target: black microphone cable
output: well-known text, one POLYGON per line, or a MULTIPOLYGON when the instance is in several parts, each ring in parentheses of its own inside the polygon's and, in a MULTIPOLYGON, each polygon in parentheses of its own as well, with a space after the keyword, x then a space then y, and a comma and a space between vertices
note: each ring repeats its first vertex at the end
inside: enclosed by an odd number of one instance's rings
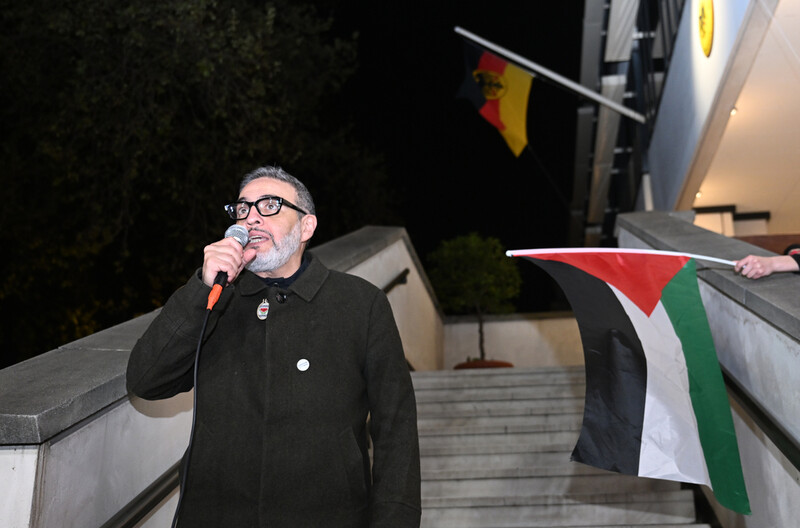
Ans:
POLYGON ((196 422, 198 397, 198 381, 199 361, 202 344, 211 311, 211 308, 207 308, 205 314, 195 354, 193 372, 193 387, 194 385, 192 420, 188 445, 181 465, 182 469, 179 487, 179 494, 178 503, 172 521, 171 528, 176 528, 188 475, 196 422))
MULTIPOLYGON (((200 352, 211 312, 221 293, 222 288, 227 281, 227 276, 226 272, 220 272, 217 276, 208 299, 206 310, 195 353, 193 371, 193 385, 194 389, 193 400, 192 420, 188 445, 180 466, 183 470, 180 476, 178 503, 172 521, 171 528, 176 528, 188 475, 196 424, 198 399, 198 379, 200 352)), ((248 241, 248 232, 244 227, 234 224, 226 230, 225 237, 234 237, 244 248, 248 241)))

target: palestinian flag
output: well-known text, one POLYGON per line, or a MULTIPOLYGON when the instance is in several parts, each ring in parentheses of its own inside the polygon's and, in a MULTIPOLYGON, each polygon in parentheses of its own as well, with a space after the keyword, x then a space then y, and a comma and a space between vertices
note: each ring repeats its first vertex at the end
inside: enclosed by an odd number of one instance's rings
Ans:
POLYGON ((569 248, 513 251, 509 255, 529 258, 553 277, 565 292, 577 319, 585 354, 586 390, 583 426, 571 459, 590 465, 619 473, 707 485, 712 489, 719 503, 736 512, 749 515, 750 511, 729 403, 697 281, 695 260, 686 254, 638 250, 569 248))
POLYGON ((528 99, 533 76, 499 57, 465 42, 465 55, 466 75, 458 94, 471 101, 486 120, 498 129, 515 156, 519 156, 528 143, 526 125, 528 99))

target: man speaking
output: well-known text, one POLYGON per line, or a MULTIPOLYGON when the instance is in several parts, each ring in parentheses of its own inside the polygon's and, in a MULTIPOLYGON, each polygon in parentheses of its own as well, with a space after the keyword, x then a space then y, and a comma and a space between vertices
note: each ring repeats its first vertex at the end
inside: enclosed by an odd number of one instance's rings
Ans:
POLYGON ((420 526, 420 477, 415 398, 399 335, 387 298, 378 288, 359 278, 331 270, 304 250, 318 223, 311 194, 301 182, 278 167, 263 167, 243 177, 237 201, 224 207, 233 220, 247 230, 247 241, 228 236, 205 247, 203 266, 171 298, 133 349, 127 371, 128 390, 145 399, 162 399, 195 388, 196 401, 194 435, 184 460, 184 483, 177 518, 179 527, 362 528, 420 526), (209 314, 209 294, 217 278, 227 283, 209 314), (194 375, 195 351, 207 317, 195 386, 194 375), (372 466, 367 452, 370 437, 373 449, 372 466))

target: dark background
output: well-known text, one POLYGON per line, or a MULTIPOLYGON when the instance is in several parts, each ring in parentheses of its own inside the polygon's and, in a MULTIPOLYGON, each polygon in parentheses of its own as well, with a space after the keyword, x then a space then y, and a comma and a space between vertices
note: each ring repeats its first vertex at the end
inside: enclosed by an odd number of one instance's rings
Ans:
POLYGON ((462 37, 453 32, 456 25, 575 80, 578 75, 583 2, 572 1, 558 2, 432 2, 430 7, 416 11, 400 3, 340 13, 340 20, 358 20, 362 28, 359 49, 360 68, 348 87, 361 138, 386 153, 391 179, 414 214, 403 215, 408 229, 424 254, 436 240, 473 230, 500 237, 511 248, 563 242, 568 210, 558 194, 570 198, 572 179, 576 96, 537 77, 532 84, 528 115, 528 131, 531 150, 515 158, 496 129, 480 117, 471 103, 455 96, 464 76, 462 37))
MULTIPOLYGON (((234 5, 243 16, 263 16, 265 2, 225 0, 216 14, 205 4, 184 3, 199 14, 180 10, 180 0, 165 6, 133 1, 125 10, 112 0, 91 0, 77 5, 38 0, 22 3, 0 0, 0 102, 2 177, 0 319, 5 344, 0 368, 159 307, 202 261, 202 246, 220 236, 229 222, 220 205, 234 198, 239 177, 259 164, 279 164, 308 184, 317 201, 320 226, 313 244, 320 244, 365 224, 404 225, 423 263, 440 241, 473 232, 498 239, 506 249, 565 246, 573 168, 574 131, 577 96, 538 77, 532 84, 528 113, 529 147, 516 159, 499 134, 468 101, 455 97, 465 74, 458 25, 573 80, 578 79, 583 1, 397 2, 318 0, 312 3, 319 18, 333 17, 331 30, 303 32, 316 15, 294 11, 299 3, 277 0, 277 27, 288 34, 262 56, 283 61, 282 78, 270 79, 266 95, 239 98, 226 84, 249 81, 238 74, 260 57, 258 49, 242 59, 224 48, 241 30, 224 33, 228 6, 234 5), (348 40, 357 31, 357 45, 345 71, 333 72, 325 60, 341 60, 312 46, 330 45, 332 35, 348 40), (212 59, 223 58, 216 70, 199 72, 206 50, 212 59), (294 49, 287 41, 299 35, 306 40, 294 49), (147 20, 150 11, 169 20, 147 20)), ((516 304, 519 312, 566 308, 559 290, 536 266, 520 262, 524 288, 516 304)), ((273 73, 267 65, 258 75, 273 73)))
MULTIPOLYGON (((377 6, 369 3, 340 13, 336 20, 360 25, 359 70, 348 87, 361 138, 386 154, 390 180, 402 198, 403 222, 419 254, 424 258, 440 240, 473 232, 498 238, 507 249, 566 246, 569 215, 567 204, 571 196, 574 161, 575 112, 579 99, 572 93, 538 76, 532 83, 528 112, 529 147, 516 159, 497 130, 484 120, 469 101, 455 97, 465 74, 462 51, 463 37, 453 32, 456 25, 575 81, 579 76, 583 2, 572 0, 555 2, 433 2, 417 10, 401 2, 377 6)), ((566 307, 557 287, 536 267, 522 262, 523 292, 517 303, 519 311, 538 311, 566 307)))

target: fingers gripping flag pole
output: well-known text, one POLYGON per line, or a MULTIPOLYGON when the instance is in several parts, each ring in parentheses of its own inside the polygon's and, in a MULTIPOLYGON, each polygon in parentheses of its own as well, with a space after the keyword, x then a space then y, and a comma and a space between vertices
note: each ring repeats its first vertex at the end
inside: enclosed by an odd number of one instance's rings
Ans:
POLYGON ((553 277, 564 291, 572 307, 579 326, 584 349, 586 376, 586 398, 582 429, 571 459, 593 466, 626 474, 708 485, 721 505, 737 512, 749 515, 750 510, 729 403, 710 330, 697 283, 695 259, 734 265, 733 261, 683 253, 602 248, 566 248, 508 251, 508 255, 528 258, 553 277))

